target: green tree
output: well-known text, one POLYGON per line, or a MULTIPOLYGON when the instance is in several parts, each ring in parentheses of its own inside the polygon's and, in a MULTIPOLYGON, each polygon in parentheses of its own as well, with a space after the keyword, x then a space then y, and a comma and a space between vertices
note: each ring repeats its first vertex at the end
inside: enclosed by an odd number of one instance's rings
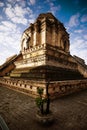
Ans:
POLYGON ((49 114, 50 110, 50 96, 48 92, 48 88, 49 84, 48 82, 46 85, 46 98, 43 98, 43 88, 38 88, 37 91, 38 95, 39 93, 39 97, 36 98, 36 105, 37 105, 39 109, 41 114, 43 115, 44 114, 49 114), (44 106, 45 104, 46 108, 44 106))

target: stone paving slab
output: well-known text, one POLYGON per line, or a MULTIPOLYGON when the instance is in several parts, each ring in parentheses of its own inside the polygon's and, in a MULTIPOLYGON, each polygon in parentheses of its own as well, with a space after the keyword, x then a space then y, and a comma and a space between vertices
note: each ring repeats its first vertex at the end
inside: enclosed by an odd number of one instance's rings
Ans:
POLYGON ((10 130, 50 130, 87 130, 87 90, 80 92, 67 96, 51 101, 51 110, 53 111, 55 119, 54 123, 49 126, 40 125, 36 120, 35 115, 37 108, 35 103, 35 99, 32 98, 27 95, 24 94, 10 89, 5 87, 0 86, 0 116, 2 116, 10 130))

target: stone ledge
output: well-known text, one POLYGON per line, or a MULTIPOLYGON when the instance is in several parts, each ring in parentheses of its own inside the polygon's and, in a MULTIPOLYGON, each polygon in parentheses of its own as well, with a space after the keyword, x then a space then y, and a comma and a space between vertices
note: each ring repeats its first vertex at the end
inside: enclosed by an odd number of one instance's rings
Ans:
MULTIPOLYGON (((85 80, 74 80, 62 81, 58 81, 50 82, 49 85, 48 91, 50 95, 50 98, 53 99, 66 95, 68 95, 72 93, 73 93, 87 89, 87 79, 83 79, 85 80)), ((12 79, 0 78, 0 83, 2 86, 6 86, 12 89, 17 90, 21 92, 25 93, 32 97, 36 98, 38 96, 37 93, 37 89, 38 87, 42 87, 44 91, 43 92, 43 97, 47 96, 46 95, 46 83, 47 85, 46 81, 35 81, 20 79, 12 79)))

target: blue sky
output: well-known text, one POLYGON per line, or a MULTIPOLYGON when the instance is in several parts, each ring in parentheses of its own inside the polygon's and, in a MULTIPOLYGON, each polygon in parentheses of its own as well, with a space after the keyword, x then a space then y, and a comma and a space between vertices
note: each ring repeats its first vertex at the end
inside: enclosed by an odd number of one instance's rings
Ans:
POLYGON ((9 57, 20 52, 20 42, 21 36, 23 32, 30 24, 31 23, 35 22, 34 21, 40 13, 52 12, 55 16, 58 19, 63 23, 67 30, 70 35, 70 49, 71 55, 76 55, 84 59, 87 65, 87 1, 85 0, 0 0, 0 64, 1 64, 9 57))

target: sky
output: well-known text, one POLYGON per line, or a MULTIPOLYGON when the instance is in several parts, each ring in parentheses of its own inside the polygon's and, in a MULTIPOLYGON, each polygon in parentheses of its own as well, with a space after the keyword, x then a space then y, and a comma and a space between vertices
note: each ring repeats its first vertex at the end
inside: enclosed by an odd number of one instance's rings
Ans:
POLYGON ((0 65, 4 63, 7 60, 5 59, 15 54, 19 54, 21 48, 21 42, 20 44, 22 34, 25 29, 29 27, 30 23, 34 23, 35 19, 37 18, 40 13, 44 13, 51 12, 57 19, 63 23, 66 29, 70 36, 70 54, 73 55, 79 56, 79 57, 84 59, 86 64, 87 64, 87 1, 85 0, 0 0, 0 65))

